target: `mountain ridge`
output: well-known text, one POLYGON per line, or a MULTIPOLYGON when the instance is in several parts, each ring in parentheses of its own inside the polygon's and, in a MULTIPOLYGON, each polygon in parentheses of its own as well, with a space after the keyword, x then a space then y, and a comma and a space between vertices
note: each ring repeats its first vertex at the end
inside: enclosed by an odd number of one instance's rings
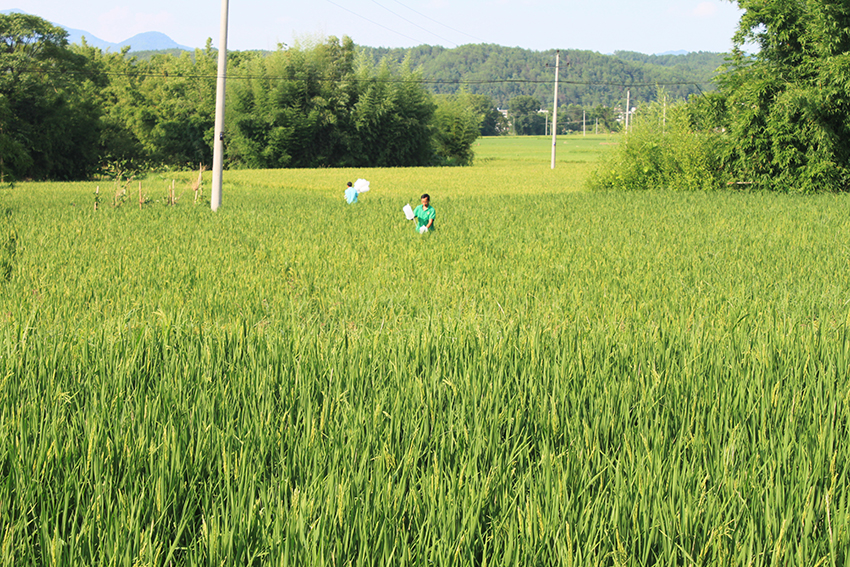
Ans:
MULTIPOLYGON (((68 33, 68 42, 74 44, 81 44, 84 37, 88 45, 104 50, 110 50, 119 51, 125 47, 130 45, 130 51, 153 51, 175 49, 181 49, 187 51, 194 51, 194 48, 180 45, 164 33, 153 31, 139 33, 123 41, 116 43, 104 40, 87 31, 71 28, 55 22, 51 24, 64 28, 68 33)), ((28 15, 34 15, 19 9, 1 10, 0 14, 7 15, 13 13, 18 13, 28 15)))

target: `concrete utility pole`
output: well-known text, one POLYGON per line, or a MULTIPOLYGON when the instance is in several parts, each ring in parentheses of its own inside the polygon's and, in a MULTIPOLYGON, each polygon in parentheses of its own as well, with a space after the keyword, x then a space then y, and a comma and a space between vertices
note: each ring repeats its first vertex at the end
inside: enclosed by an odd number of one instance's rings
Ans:
POLYGON ((216 108, 214 132, 214 150, 211 195, 211 209, 216 212, 221 205, 222 183, 223 143, 224 133, 225 101, 226 66, 227 56, 228 0, 222 0, 221 7, 220 42, 218 56, 217 85, 216 92, 216 108))
POLYGON ((628 135, 629 126, 630 104, 630 89, 627 89, 626 109, 625 120, 625 131, 628 135))
POLYGON ((552 130, 552 142, 551 165, 551 169, 555 168, 557 137, 557 129, 556 131, 557 123, 558 93, 559 63, 559 49, 556 53, 556 71, 555 76, 554 99, 553 111, 552 130))

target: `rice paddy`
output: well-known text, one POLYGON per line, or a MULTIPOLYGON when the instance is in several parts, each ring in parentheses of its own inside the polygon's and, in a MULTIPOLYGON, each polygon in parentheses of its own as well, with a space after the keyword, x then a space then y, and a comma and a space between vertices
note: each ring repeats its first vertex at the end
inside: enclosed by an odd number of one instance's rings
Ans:
POLYGON ((583 182, 611 140, 603 136, 561 138, 556 169, 549 169, 551 139, 482 139, 471 168, 226 171, 222 209, 192 204, 191 174, 176 174, 177 204, 166 204, 170 175, 143 179, 141 207, 132 183, 121 206, 112 206, 116 187, 106 182, 22 184, 0 190, 0 565, 846 565, 850 543, 850 372, 850 219, 846 195, 795 196, 758 193, 588 192, 583 182), (437 212, 436 232, 419 236, 400 210, 427 191, 437 212), (372 188, 352 207, 343 201, 344 182, 368 178, 372 188))

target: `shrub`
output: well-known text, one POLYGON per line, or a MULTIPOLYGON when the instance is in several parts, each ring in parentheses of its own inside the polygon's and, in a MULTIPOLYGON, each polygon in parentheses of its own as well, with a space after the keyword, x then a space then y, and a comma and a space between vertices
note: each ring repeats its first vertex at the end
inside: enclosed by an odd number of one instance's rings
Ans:
POLYGON ((686 103, 681 102, 670 105, 658 102, 649 103, 637 113, 624 140, 608 160, 604 162, 591 178, 591 186, 596 188, 700 190, 708 190, 723 187, 729 178, 725 168, 728 142, 724 129, 713 127, 720 102, 713 97, 702 97, 686 103))

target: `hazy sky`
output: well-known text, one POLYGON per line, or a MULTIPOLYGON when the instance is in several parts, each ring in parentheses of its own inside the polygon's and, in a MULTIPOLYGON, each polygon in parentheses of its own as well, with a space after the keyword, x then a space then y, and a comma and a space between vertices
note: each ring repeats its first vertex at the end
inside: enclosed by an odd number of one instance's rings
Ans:
MULTIPOLYGON (((358 44, 376 47, 406 47, 423 44, 441 45, 449 48, 468 43, 489 43, 535 50, 560 49, 582 49, 608 53, 622 49, 650 54, 677 50, 727 52, 740 14, 736 4, 717 0, 522 0, 299 0, 295 1, 229 0, 228 50, 275 49, 278 43, 292 44, 298 39, 348 35, 358 44)), ((20 9, 66 27, 84 30, 103 40, 116 43, 148 30, 165 33, 179 44, 191 47, 202 47, 209 36, 218 47, 221 0, 150 0, 128 3, 117 0, 0 0, 0 10, 20 9)))

